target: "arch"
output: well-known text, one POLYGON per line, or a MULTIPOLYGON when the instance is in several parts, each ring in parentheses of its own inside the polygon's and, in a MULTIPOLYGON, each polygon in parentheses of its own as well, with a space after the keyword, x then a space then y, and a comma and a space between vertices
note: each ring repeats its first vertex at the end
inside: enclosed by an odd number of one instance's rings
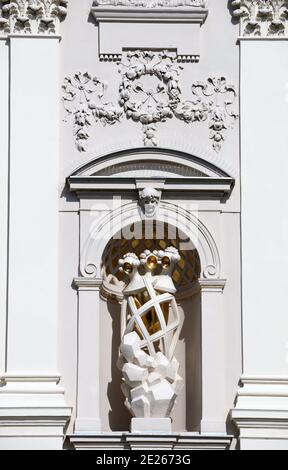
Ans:
POLYGON ((198 291, 198 286, 197 282, 200 275, 200 260, 197 251, 190 240, 185 240, 185 250, 181 251, 180 246, 182 241, 186 237, 181 233, 181 237, 177 237, 176 231, 166 224, 159 224, 155 221, 149 224, 149 237, 146 236, 148 231, 144 220, 136 228, 135 233, 135 237, 131 239, 123 238, 119 240, 111 239, 106 246, 103 255, 101 273, 101 277, 103 278, 102 293, 104 297, 109 296, 122 302, 123 296, 123 290, 126 285, 126 276, 119 269, 118 262, 125 254, 133 252, 139 257, 145 250, 154 251, 164 250, 170 247, 174 247, 179 251, 181 259, 175 265, 172 277, 174 283, 177 290, 176 295, 177 299, 187 298, 198 291))
MULTIPOLYGON (((198 217, 190 211, 173 203, 161 201, 157 217, 158 221, 173 226, 187 237, 192 243, 194 247, 198 252, 201 265, 201 277, 208 279, 219 279, 221 274, 221 269, 219 252, 215 241, 208 229, 198 217)), ((101 277, 101 264, 102 256, 107 245, 111 239, 117 234, 121 233, 124 228, 143 221, 136 202, 130 202, 122 206, 113 210, 101 218, 96 220, 91 228, 89 236, 83 249, 80 264, 80 269, 82 276, 90 278, 101 277)))
MULTIPOLYGON (((122 174, 126 174, 130 167, 133 171, 133 166, 142 164, 148 166, 152 164, 156 165, 160 177, 162 168, 167 177, 176 175, 187 176, 212 177, 216 178, 231 177, 231 173, 217 165, 209 159, 196 156, 192 153, 188 153, 184 151, 174 150, 166 148, 133 148, 100 155, 93 159, 81 164, 70 176, 112 176, 122 174)), ((141 175, 141 169, 139 169, 141 175)))

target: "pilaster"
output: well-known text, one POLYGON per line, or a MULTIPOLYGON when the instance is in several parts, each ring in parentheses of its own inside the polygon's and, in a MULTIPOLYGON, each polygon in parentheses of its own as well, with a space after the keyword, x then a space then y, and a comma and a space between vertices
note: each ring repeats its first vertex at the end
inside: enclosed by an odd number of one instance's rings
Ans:
POLYGON ((64 400, 64 390, 59 384, 61 378, 58 369, 58 179, 59 151, 59 39, 58 32, 60 16, 65 12, 59 8, 67 1, 54 0, 48 4, 43 0, 34 5, 27 1, 17 1, 12 4, 1 1, 1 33, 9 45, 9 197, 7 315, 7 331, 5 368, 1 363, 0 412, 0 422, 3 429, 0 434, 0 447, 12 449, 59 449, 63 447, 64 426, 72 412, 64 400), (28 21, 20 21, 25 14, 28 21), (47 13, 51 16, 48 22, 47 13))
POLYGON ((288 441, 279 443, 278 436, 286 434, 288 405, 286 398, 288 368, 287 355, 288 305, 287 294, 288 284, 286 268, 288 260, 287 247, 288 228, 287 219, 288 204, 286 192, 288 139, 287 135, 288 119, 287 82, 288 54, 287 17, 284 13, 285 1, 277 2, 268 2, 264 9, 264 2, 239 1, 234 3, 238 8, 235 13, 241 18, 241 36, 239 40, 241 56, 240 89, 241 103, 241 168, 242 190, 242 274, 243 324, 243 369, 242 386, 238 393, 236 406, 231 415, 240 430, 240 448, 269 448, 288 447, 288 441))
POLYGON ((7 305, 7 263, 8 259, 7 255, 8 233, 8 193, 9 171, 9 46, 6 37, 0 37, 0 120, 1 124, 0 129, 1 154, 0 163, 0 257, 1 261, 0 270, 0 370, 4 370, 6 358, 6 327, 7 305))
POLYGON ((103 280, 99 279, 83 278, 74 278, 74 284, 78 289, 78 379, 77 402, 77 414, 75 426, 75 432, 77 433, 101 431, 100 406, 100 290, 103 280))
POLYGON ((202 310, 202 410, 201 433, 218 433, 226 434, 226 420, 227 416, 226 405, 226 392, 225 357, 225 321, 223 308, 222 304, 223 300, 223 291, 225 287, 226 281, 221 279, 200 279, 202 310))

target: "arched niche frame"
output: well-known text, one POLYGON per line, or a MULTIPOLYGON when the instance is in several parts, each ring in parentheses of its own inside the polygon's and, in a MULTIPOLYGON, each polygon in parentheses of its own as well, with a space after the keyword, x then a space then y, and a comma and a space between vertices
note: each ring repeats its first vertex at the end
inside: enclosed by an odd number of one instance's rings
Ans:
POLYGON ((223 291, 226 283, 221 268, 221 259, 215 237, 196 211, 187 209, 181 202, 181 198, 192 201, 198 198, 209 201, 219 208, 219 201, 224 201, 229 197, 234 185, 234 179, 222 169, 191 155, 157 148, 159 149, 135 149, 102 156, 77 169, 68 179, 70 190, 77 193, 80 203, 80 245, 79 276, 73 280, 78 289, 78 312, 79 316, 78 335, 79 339, 77 413, 75 430, 79 432, 101 432, 100 404, 100 363, 101 359, 100 342, 100 293, 103 282, 101 266, 104 251, 111 238, 125 227, 142 222, 138 201, 138 191, 148 186, 158 189, 162 196, 157 213, 157 220, 175 227, 189 238, 199 255, 201 267, 199 286, 201 292, 202 394, 202 410, 201 433, 226 433, 225 380, 226 381, 224 340, 225 331, 223 301, 223 291), (124 198, 114 206, 113 201, 114 194, 123 194, 124 198))
MULTIPOLYGON (((216 244, 211 234, 207 228, 196 215, 170 202, 161 202, 157 216, 157 221, 175 227, 187 236, 197 250, 200 257, 201 265, 201 278, 206 279, 220 279, 221 267, 219 252, 216 244)), ((80 261, 80 272, 83 277, 94 278, 100 275, 102 258, 103 253, 108 243, 113 236, 117 235, 129 225, 141 223, 142 219, 139 210, 139 206, 135 201, 124 205, 119 208, 112 211, 94 222, 87 243, 84 245, 80 261)))

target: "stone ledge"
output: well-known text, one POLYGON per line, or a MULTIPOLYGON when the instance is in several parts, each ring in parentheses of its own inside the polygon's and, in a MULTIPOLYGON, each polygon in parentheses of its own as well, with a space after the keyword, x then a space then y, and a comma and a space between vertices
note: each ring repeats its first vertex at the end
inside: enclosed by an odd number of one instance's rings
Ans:
POLYGON ((75 450, 143 450, 147 449, 164 450, 230 450, 233 437, 228 435, 220 434, 210 435, 201 435, 197 433, 181 433, 163 434, 159 435, 150 433, 140 434, 120 432, 116 433, 112 433, 87 434, 83 433, 79 434, 70 435, 69 439, 75 450))

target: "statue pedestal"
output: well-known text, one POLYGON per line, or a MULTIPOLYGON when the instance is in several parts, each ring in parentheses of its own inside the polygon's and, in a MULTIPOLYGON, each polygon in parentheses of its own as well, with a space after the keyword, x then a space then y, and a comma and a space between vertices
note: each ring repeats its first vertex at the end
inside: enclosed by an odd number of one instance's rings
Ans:
POLYGON ((131 423, 131 433, 143 433, 147 432, 160 433, 172 433, 172 425, 171 418, 132 418, 131 423))

